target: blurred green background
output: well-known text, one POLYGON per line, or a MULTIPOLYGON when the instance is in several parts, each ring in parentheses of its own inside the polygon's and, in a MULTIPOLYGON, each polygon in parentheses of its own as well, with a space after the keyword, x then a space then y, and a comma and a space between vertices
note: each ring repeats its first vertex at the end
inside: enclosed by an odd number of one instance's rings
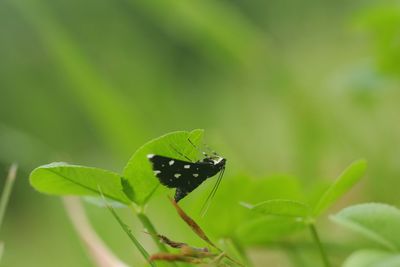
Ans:
MULTIPOLYGON (((368 176, 341 205, 364 201, 379 201, 399 205, 400 143, 399 107, 400 103, 400 1, 297 1, 291 0, 269 1, 188 1, 102 0, 74 1, 58 0, 52 1, 4 0, 0 5, 0 190, 10 162, 18 162, 20 169, 0 237, 6 245, 2 266, 16 267, 23 266, 91 266, 58 198, 39 194, 29 186, 28 175, 36 166, 54 161, 61 161, 110 169, 120 172, 132 153, 146 141, 170 131, 205 128, 207 144, 229 159, 225 181, 239 173, 249 177, 260 178, 282 173, 297 177, 304 188, 312 188, 334 177, 355 158, 366 158, 369 163, 368 176)), ((102 209, 87 204, 87 210, 96 229, 118 256, 134 265, 142 260, 109 213, 102 209)), ((168 233, 179 232, 173 221, 166 223, 168 212, 158 213, 159 200, 149 203, 150 214, 157 227, 168 233)), ((277 266, 287 266, 285 258, 278 255, 277 266)), ((127 213, 125 217, 135 227, 137 220, 127 213)), ((148 237, 141 235, 146 245, 148 237)))

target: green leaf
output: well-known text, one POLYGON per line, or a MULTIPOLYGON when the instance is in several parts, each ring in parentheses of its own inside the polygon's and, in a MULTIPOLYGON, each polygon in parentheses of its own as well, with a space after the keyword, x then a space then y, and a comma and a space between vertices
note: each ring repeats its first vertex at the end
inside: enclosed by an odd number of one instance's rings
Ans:
POLYGON ((133 192, 129 196, 129 198, 139 205, 145 204, 157 188, 159 184, 158 180, 154 175, 147 157, 148 154, 155 154, 186 160, 183 156, 179 154, 176 150, 185 155, 193 160, 197 160, 198 151, 188 140, 188 139, 197 146, 200 145, 204 131, 202 130, 194 130, 191 132, 183 131, 173 132, 152 140, 141 147, 135 152, 126 165, 124 171, 124 178, 128 180, 130 185, 132 185, 133 192))
POLYGON ((370 203, 368 204, 362 204, 349 207, 344 209, 334 216, 331 216, 332 220, 369 238, 392 250, 400 250, 400 210, 394 207, 384 204, 370 203))
POLYGON ((249 205, 244 205, 247 207, 256 212, 261 213, 267 215, 274 215, 292 217, 299 217, 306 218, 310 212, 310 208, 304 203, 296 201, 284 199, 274 199, 259 203, 253 206, 249 205))
POLYGON ((342 267, 396 267, 400 266, 400 254, 396 254, 390 253, 386 251, 376 250, 361 250, 355 252, 348 257, 342 267))
POLYGON ((366 160, 359 160, 352 163, 337 179, 327 190, 322 196, 315 207, 313 212, 314 216, 318 216, 328 208, 355 185, 362 177, 364 175, 367 165, 366 160))
POLYGON ((74 165, 70 165, 65 163, 52 163, 50 164, 41 166, 33 170, 30 176, 30 183, 35 189, 43 193, 58 195, 69 195, 92 196, 100 196, 99 187, 104 194, 104 196, 112 200, 127 204, 132 202, 124 195, 121 183, 120 175, 106 170, 95 168, 74 165))
POLYGON ((302 189, 299 183, 299 179, 296 177, 281 175, 275 175, 267 177, 258 178, 250 177, 246 175, 231 176, 229 171, 230 169, 228 164, 224 177, 212 203, 204 218, 201 217, 199 212, 205 200, 209 194, 215 182, 214 178, 208 180, 196 190, 191 193, 191 197, 182 202, 182 206, 194 210, 192 215, 196 221, 201 221, 203 229, 211 235, 218 237, 225 237, 233 235, 238 226, 260 215, 239 205, 240 202, 258 203, 265 200, 272 199, 292 199, 301 201, 305 198, 302 195, 302 189))
POLYGON ((303 222, 296 220, 296 218, 276 216, 264 216, 249 221, 243 224, 238 228, 236 232, 236 236, 240 242, 244 245, 264 245, 270 242, 278 240, 290 234, 299 230, 304 229, 305 225, 303 222))
POLYGON ((395 255, 390 256, 385 259, 383 259, 378 263, 370 267, 399 267, 400 265, 400 254, 397 254, 395 255))
POLYGON ((121 178, 121 183, 123 190, 124 194, 132 201, 134 202, 134 197, 133 199, 134 193, 133 189, 132 187, 127 179, 123 178, 121 178))

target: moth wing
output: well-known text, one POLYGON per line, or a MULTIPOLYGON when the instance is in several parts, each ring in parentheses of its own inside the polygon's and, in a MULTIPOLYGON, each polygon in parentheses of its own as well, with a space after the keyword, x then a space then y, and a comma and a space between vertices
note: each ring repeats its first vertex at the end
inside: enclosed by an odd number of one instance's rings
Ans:
POLYGON ((160 183, 170 188, 180 188, 186 192, 190 192, 200 185, 208 177, 207 174, 209 173, 208 169, 210 166, 206 164, 188 162, 168 157, 157 155, 149 155, 148 157, 153 169, 155 176, 159 179, 160 183))

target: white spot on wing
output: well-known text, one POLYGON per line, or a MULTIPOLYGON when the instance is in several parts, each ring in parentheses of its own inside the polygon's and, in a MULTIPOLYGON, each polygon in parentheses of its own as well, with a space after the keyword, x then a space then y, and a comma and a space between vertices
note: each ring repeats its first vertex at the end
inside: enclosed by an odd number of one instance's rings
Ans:
POLYGON ((175 179, 176 178, 178 178, 182 175, 178 173, 174 174, 175 179))
POLYGON ((196 173, 193 174, 194 177, 198 177, 200 175, 196 173))
POLYGON ((155 155, 153 154, 148 154, 147 157, 149 159, 153 158, 155 155))
POLYGON ((162 172, 158 170, 154 170, 154 174, 156 175, 162 172))
POLYGON ((190 167, 190 165, 184 165, 185 170, 186 169, 189 169, 190 167))
POLYGON ((170 160, 169 163, 170 167, 171 166, 173 165, 175 161, 174 160, 170 160))

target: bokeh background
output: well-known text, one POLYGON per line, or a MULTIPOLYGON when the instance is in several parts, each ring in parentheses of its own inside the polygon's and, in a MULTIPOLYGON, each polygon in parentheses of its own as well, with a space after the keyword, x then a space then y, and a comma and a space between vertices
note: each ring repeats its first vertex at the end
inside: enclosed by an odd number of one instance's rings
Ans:
MULTIPOLYGON (((281 173, 294 176, 304 188, 310 188, 333 178, 353 160, 363 157, 369 161, 368 176, 335 210, 350 203, 378 201, 400 206, 400 119, 400 1, 297 1, 291 0, 269 1, 201 1, 89 0, 85 1, 59 0, 3 0, 0 6, 0 190, 10 162, 19 163, 19 173, 0 237, 7 244, 2 266, 14 267, 27 266, 92 266, 66 215, 59 198, 39 194, 30 187, 28 177, 33 168, 56 160, 110 169, 119 172, 135 150, 148 140, 171 131, 203 128, 206 132, 206 142, 229 160, 226 178, 240 174, 259 179, 281 173)), ((143 261, 107 211, 91 205, 86 205, 87 212, 98 233, 122 259, 133 264, 143 261)), ((155 200, 148 205, 155 224, 166 232, 182 234, 164 210, 160 216, 157 209, 160 201, 155 200)), ((292 266, 285 256, 272 254, 277 266, 292 266)), ((136 231, 136 219, 126 213, 125 217, 136 231)), ((270 254, 266 248, 262 257, 268 258, 270 254)), ((255 260, 262 256, 255 253, 255 260)))

